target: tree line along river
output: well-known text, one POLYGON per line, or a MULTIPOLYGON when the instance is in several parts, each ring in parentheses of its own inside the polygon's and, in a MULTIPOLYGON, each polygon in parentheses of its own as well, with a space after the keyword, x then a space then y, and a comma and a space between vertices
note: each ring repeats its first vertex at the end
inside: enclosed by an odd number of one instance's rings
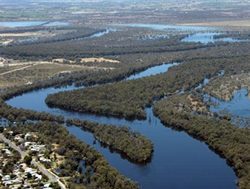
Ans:
MULTIPOLYGON (((56 88, 52 87, 29 92, 13 98, 7 101, 8 104, 14 107, 46 112, 55 115, 60 115, 66 118, 74 118, 96 122, 103 124, 109 124, 119 126, 125 125, 147 137, 154 143, 154 153, 151 161, 145 165, 141 165, 133 163, 104 147, 99 143, 94 142, 95 140, 92 134, 75 126, 67 127, 70 133, 91 146, 104 155, 111 165, 118 169, 124 175, 138 182, 141 188, 146 189, 159 188, 172 188, 181 189, 192 188, 213 189, 217 188, 224 189, 231 189, 236 188, 236 177, 232 168, 227 165, 226 161, 213 152, 203 143, 194 139, 185 133, 173 130, 164 126, 158 118, 153 114, 152 107, 146 108, 147 118, 144 120, 134 120, 130 121, 123 119, 83 113, 79 113, 67 111, 56 108, 49 108, 45 102, 47 95, 63 91, 78 89, 74 86, 66 86, 68 87, 56 88)), ((126 80, 137 79, 165 72, 172 66, 178 66, 177 62, 170 64, 164 64, 152 67, 146 70, 128 77, 126 80)))

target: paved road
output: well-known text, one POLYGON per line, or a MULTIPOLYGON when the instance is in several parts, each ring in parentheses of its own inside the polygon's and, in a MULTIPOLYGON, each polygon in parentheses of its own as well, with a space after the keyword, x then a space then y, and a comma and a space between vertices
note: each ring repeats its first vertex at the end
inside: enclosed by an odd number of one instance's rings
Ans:
POLYGON ((8 144, 11 148, 18 152, 20 153, 18 154, 20 154, 22 159, 24 159, 24 157, 28 155, 28 154, 20 149, 20 147, 16 146, 13 142, 9 140, 2 134, 0 134, 0 140, 4 141, 4 143, 8 144))
POLYGON ((61 182, 59 177, 55 174, 49 170, 45 168, 42 164, 36 161, 32 160, 32 162, 31 163, 40 170, 43 174, 47 176, 51 182, 57 182, 61 188, 62 189, 66 189, 66 186, 61 182))
MULTIPOLYGON (((66 189, 66 186, 61 182, 59 177, 55 174, 49 170, 45 168, 42 164, 38 162, 33 159, 31 163, 36 167, 46 176, 47 176, 51 183, 52 182, 57 182, 61 188, 62 189, 66 189)), ((0 134, 0 140, 1 140, 5 143, 9 145, 12 149, 16 150, 20 154, 22 159, 23 159, 29 154, 26 152, 21 150, 20 147, 16 146, 13 142, 8 139, 2 134, 0 134)))

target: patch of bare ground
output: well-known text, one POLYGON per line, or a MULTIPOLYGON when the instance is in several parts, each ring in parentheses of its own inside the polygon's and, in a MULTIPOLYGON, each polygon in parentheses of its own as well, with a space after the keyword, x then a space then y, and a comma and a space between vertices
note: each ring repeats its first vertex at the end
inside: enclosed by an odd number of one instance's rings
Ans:
POLYGON ((3 89, 5 88, 31 84, 36 81, 41 80, 49 79, 49 78, 57 76, 62 76, 66 74, 72 74, 73 72, 77 72, 86 70, 90 70, 94 71, 102 69, 103 70, 107 70, 112 69, 114 68, 107 67, 87 66, 83 65, 71 64, 56 63, 45 61, 34 61, 22 62, 11 60, 7 61, 6 59, 2 59, 2 67, 0 67, 0 88, 3 89))
POLYGON ((241 27, 245 27, 250 28, 250 19, 246 20, 237 20, 221 21, 204 22, 190 23, 185 23, 181 25, 203 26, 216 27, 237 27, 237 28, 241 27))
POLYGON ((104 62, 113 63, 120 63, 120 61, 111 59, 103 58, 82 58, 81 61, 83 63, 92 62, 96 62, 100 63, 104 62))
POLYGON ((208 108, 207 107, 203 102, 197 95, 196 93, 192 94, 184 93, 186 94, 181 94, 177 99, 176 96, 169 97, 168 104, 168 106, 171 106, 171 111, 176 112, 194 113, 203 114, 209 114, 208 108))
POLYGON ((68 60, 63 58, 53 59, 52 62, 55 63, 64 63, 75 64, 84 63, 82 64, 87 63, 120 63, 120 61, 112 59, 105 58, 101 57, 99 58, 93 57, 91 58, 81 58, 78 60, 68 60))

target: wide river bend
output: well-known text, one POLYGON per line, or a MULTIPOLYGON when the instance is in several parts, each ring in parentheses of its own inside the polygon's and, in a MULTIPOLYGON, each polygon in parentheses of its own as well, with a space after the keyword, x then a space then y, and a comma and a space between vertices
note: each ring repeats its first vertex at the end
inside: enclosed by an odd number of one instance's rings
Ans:
MULTIPOLYGON (((110 164, 119 170, 124 175, 138 182, 143 189, 231 189, 236 189, 236 177, 232 168, 227 165, 226 161, 209 149, 207 145, 199 141, 194 139, 185 133, 173 130, 164 126, 158 118, 153 113, 151 108, 146 108, 147 117, 146 120, 134 120, 130 121, 113 117, 99 116, 91 114, 79 113, 67 111, 56 108, 49 108, 45 102, 47 95, 63 91, 76 89, 78 87, 72 86, 60 88, 51 87, 30 92, 14 97, 6 102, 13 107, 21 108, 50 113, 54 115, 61 115, 67 118, 74 118, 119 126, 125 125, 149 138, 154 143, 154 153, 151 161, 145 165, 138 165, 130 162, 126 159, 122 158, 119 154, 112 152, 107 148, 103 147, 98 143, 93 142, 95 139, 91 133, 84 131, 77 127, 67 127, 70 133, 86 143, 92 146, 98 151, 103 154, 110 164)), ((165 64, 153 67, 129 77, 126 79, 137 79, 165 72, 167 72, 170 67, 179 65, 176 63, 171 64, 165 64)))

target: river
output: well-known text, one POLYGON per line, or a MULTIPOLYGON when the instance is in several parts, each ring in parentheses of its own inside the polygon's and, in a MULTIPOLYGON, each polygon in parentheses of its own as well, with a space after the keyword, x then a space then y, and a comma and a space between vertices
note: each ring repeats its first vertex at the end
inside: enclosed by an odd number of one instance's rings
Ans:
MULTIPOLYGON (((151 108, 146 108, 147 120, 136 120, 130 121, 113 117, 99 116, 91 114, 78 113, 63 110, 56 108, 50 108, 45 104, 45 100, 48 94, 52 94, 57 92, 76 89, 77 87, 71 86, 60 88, 50 88, 29 92, 11 99, 6 102, 15 107, 47 112, 56 115, 61 115, 67 118, 75 118, 119 126, 125 125, 149 138, 154 143, 154 153, 151 161, 145 165, 140 165, 129 162, 127 159, 122 158, 119 154, 112 152, 107 148, 101 146, 98 142, 94 143, 94 138, 92 134, 74 126, 68 127, 69 132, 79 139, 92 146, 98 151, 104 155, 111 165, 118 169, 121 173, 138 182, 143 189, 151 189, 155 188, 160 189, 167 188, 184 189, 188 188, 197 189, 213 189, 217 188, 224 189, 231 189, 236 188, 236 177, 232 168, 227 165, 226 161, 212 151, 203 143, 194 139, 185 133, 176 131, 166 127, 160 121, 153 113, 151 108)), ((166 72, 172 66, 178 66, 175 62, 174 64, 167 64, 168 69, 165 64, 151 68, 129 77, 131 79, 137 79, 162 72, 162 67, 166 72)))

